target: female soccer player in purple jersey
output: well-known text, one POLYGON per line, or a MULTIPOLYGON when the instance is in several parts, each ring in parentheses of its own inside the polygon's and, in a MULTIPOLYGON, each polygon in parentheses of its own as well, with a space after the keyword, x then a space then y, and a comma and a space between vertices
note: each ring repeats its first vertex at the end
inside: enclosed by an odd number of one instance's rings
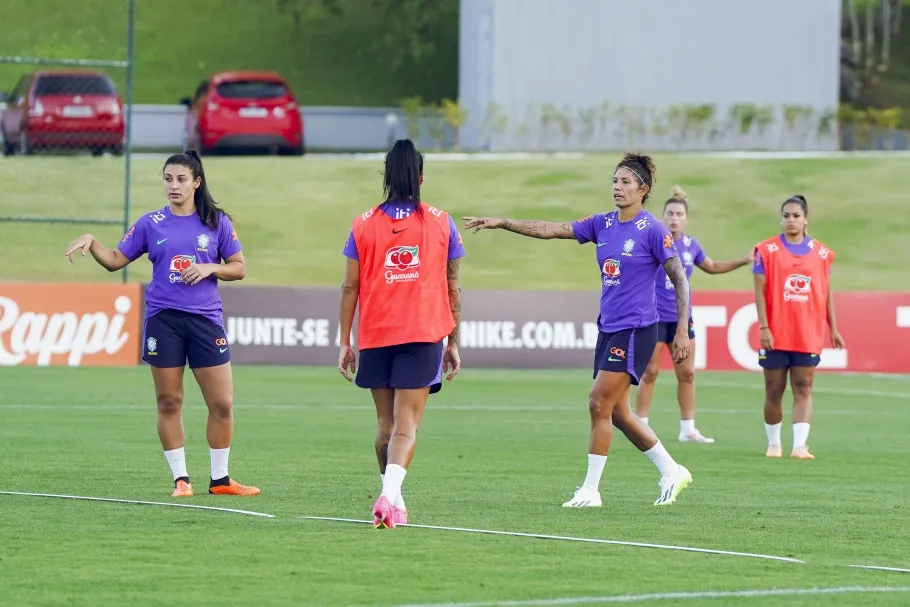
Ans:
MULTIPOLYGON (((733 261, 713 261, 695 238, 684 233, 687 222, 688 205, 686 192, 678 185, 673 188, 671 196, 664 204, 663 219, 669 229, 680 257, 688 281, 697 267, 709 274, 720 274, 727 273, 751 263, 751 254, 741 259, 733 261)), ((636 413, 646 424, 649 420, 649 414, 656 380, 659 373, 664 346, 670 347, 679 326, 679 319, 674 299, 674 285, 662 268, 658 272, 656 282, 657 309, 659 318, 658 331, 658 342, 636 392, 636 413)), ((677 396, 681 417, 678 441, 685 442, 713 443, 714 439, 705 437, 695 428, 694 343, 692 341, 692 356, 674 365, 677 379, 677 396)), ((689 316, 687 322, 690 341, 695 337, 690 297, 689 316)))
MULTIPOLYGON (((617 211, 595 215, 570 223, 471 217, 464 217, 466 229, 500 229, 539 239, 575 239, 581 244, 596 243, 596 257, 601 276, 602 290, 598 323, 599 332, 594 359, 594 383, 589 396, 591 423, 587 477, 564 507, 598 507, 602 505, 599 486, 611 443, 614 425, 655 464, 661 474, 660 495, 654 505, 670 505, 693 478, 688 470, 675 462, 650 428, 633 413, 625 396, 631 384, 638 384, 656 346, 658 335, 658 317, 655 298, 655 281, 658 269, 663 266, 674 286, 679 317, 688 318, 689 297, 688 284, 671 235, 665 225, 644 208, 657 169, 649 156, 626 154, 614 171, 612 191, 617 211)), ((674 361, 681 362, 689 357, 691 346, 685 326, 677 330, 671 347, 674 361)))
POLYGON ((147 253, 153 267, 152 278, 146 292, 146 309, 142 357, 151 367, 156 393, 158 413, 158 434, 174 479, 173 497, 191 497, 193 492, 186 466, 182 417, 184 367, 189 363, 209 410, 206 432, 210 448, 211 471, 209 494, 256 496, 261 490, 236 483, 228 474, 228 459, 233 430, 233 386, 229 347, 224 329, 222 306, 217 280, 241 280, 245 275, 245 261, 241 246, 229 216, 217 206, 209 190, 200 158, 194 150, 168 157, 163 170, 163 182, 169 205, 140 217, 127 232, 115 249, 107 248, 91 234, 82 235, 70 244, 66 254, 72 263, 74 252, 90 253, 99 264, 111 272, 121 269, 147 253))

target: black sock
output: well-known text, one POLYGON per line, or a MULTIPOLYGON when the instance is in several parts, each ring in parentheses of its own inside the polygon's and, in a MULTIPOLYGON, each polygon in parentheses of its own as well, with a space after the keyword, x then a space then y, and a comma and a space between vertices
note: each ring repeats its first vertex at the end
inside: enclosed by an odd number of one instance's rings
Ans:
POLYGON ((183 481, 189 484, 190 484, 190 480, 188 476, 182 476, 175 479, 174 484, 176 488, 176 486, 177 482, 182 480, 183 481))
POLYGON ((229 475, 219 479, 212 479, 210 482, 210 487, 219 486, 226 486, 230 485, 230 479, 229 475))

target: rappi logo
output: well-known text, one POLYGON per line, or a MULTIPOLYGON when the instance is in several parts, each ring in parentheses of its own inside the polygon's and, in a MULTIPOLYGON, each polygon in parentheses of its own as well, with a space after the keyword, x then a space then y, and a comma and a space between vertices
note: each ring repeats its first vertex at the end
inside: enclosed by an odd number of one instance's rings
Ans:
POLYGON ((181 272, 192 266, 196 260, 196 256, 180 255, 176 255, 171 258, 169 269, 171 273, 169 278, 171 283, 182 282, 181 272))
POLYGON ((620 269, 620 261, 615 259, 607 259, 603 262, 602 269, 604 286, 618 286, 620 283, 619 278, 621 274, 620 269))
POLYGON ((784 301, 805 302, 809 301, 809 297, 811 282, 811 277, 799 274, 791 274, 784 281, 784 301))
POLYGON ((55 365, 81 366, 88 365, 121 365, 138 363, 138 349, 127 344, 136 342, 139 329, 138 305, 140 298, 139 286, 37 284, 4 286, 0 302, 0 365, 11 366, 23 364, 40 366, 55 365))
POLYGON ((414 281, 419 278, 419 272, 415 271, 402 273, 396 273, 394 270, 404 271, 419 267, 420 263, 419 254, 419 247, 398 246, 390 248, 386 253, 384 266, 388 269, 385 274, 386 282, 390 284, 397 282, 405 282, 414 281))

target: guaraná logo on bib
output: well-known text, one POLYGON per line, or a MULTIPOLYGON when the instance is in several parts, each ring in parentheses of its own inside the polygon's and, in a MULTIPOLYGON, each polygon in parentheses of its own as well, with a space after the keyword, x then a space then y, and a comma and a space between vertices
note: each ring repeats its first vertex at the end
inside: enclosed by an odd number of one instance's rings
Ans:
POLYGON ((405 282, 416 281, 419 277, 418 271, 407 271, 419 267, 420 263, 418 246, 400 246, 390 248, 386 253, 384 266, 388 269, 385 274, 386 282, 390 284, 397 282, 405 282))

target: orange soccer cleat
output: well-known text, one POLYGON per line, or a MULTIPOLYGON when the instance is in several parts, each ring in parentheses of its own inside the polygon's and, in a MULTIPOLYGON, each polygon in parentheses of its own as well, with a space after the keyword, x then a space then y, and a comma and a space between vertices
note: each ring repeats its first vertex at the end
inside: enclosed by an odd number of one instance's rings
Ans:
POLYGON ((192 487, 190 483, 181 479, 180 479, 175 482, 175 488, 172 494, 172 497, 193 497, 193 492, 192 487))
POLYGON ((228 485, 214 485, 209 487, 209 493, 215 495, 254 496, 260 494, 260 489, 256 487, 248 486, 243 485, 230 478, 228 485))

